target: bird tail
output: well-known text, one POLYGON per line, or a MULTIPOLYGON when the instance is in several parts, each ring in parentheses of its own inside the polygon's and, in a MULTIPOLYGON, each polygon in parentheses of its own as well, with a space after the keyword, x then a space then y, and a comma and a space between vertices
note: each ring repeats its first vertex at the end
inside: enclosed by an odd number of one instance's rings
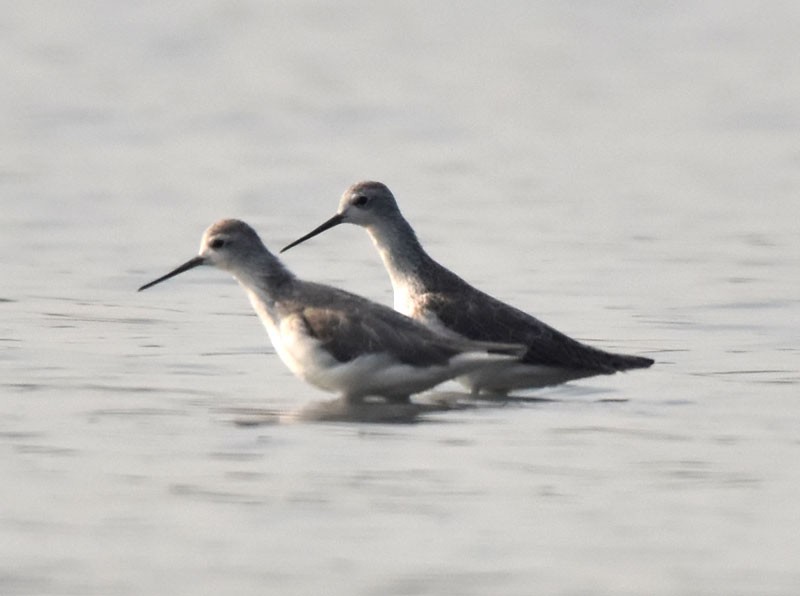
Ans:
POLYGON ((614 358, 609 362, 615 371, 622 371, 630 369, 647 368, 654 364, 655 361, 651 358, 639 356, 623 354, 613 354, 614 358))

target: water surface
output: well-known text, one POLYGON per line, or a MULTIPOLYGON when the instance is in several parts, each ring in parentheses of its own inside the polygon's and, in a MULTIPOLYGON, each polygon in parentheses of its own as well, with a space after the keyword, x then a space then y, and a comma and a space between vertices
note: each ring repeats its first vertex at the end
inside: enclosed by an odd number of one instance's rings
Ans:
MULTIPOLYGON (((0 286, 0 592, 4 594, 628 594, 633 595, 794 594, 800 581, 798 385, 800 381, 800 267, 798 10, 792 2, 620 3, 388 3, 203 1, 179 5, 125 2, 9 5, 0 18, 0 178, 2 282, 0 286), (253 412, 290 412, 330 397, 296 380, 280 363, 239 287, 217 271, 193 271, 141 295, 134 289, 194 255, 204 227, 220 217, 246 218, 275 250, 330 216, 344 187, 364 177, 386 181, 432 255, 484 290, 529 311, 565 332, 604 348, 650 355, 659 362, 648 371, 591 379, 522 395, 536 400, 481 404, 422 416, 419 424, 247 424, 253 412)), ((285 255, 295 273, 391 303, 389 282, 364 232, 343 226, 285 255)))

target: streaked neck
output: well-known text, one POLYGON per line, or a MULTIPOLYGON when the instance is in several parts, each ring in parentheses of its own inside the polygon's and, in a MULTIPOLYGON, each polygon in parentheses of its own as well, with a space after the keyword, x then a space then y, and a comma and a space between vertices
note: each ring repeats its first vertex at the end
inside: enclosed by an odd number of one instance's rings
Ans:
POLYGON ((259 300, 271 308, 296 278, 274 255, 266 250, 262 253, 254 255, 230 271, 234 277, 249 293, 252 301, 259 300))
POLYGON ((412 285, 417 286, 422 286, 421 273, 431 261, 429 257, 420 244, 414 231, 408 223, 401 215, 377 222, 367 227, 368 232, 379 253, 391 280, 395 292, 402 286, 412 285))

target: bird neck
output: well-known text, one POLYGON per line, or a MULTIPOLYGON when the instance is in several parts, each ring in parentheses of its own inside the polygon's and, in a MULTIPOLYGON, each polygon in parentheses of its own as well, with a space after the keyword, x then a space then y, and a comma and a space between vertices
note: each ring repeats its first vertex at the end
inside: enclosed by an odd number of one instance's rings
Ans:
POLYGON ((270 305, 277 301, 296 278, 275 256, 266 250, 262 253, 252 256, 247 261, 231 271, 236 280, 246 289, 253 299, 258 298, 266 304, 270 305))
POLYGON ((421 274, 429 263, 431 259, 421 246, 413 229, 401 215, 388 221, 381 221, 370 225, 367 230, 380 255, 386 269, 390 277, 395 293, 401 286, 416 285, 422 285, 421 274))

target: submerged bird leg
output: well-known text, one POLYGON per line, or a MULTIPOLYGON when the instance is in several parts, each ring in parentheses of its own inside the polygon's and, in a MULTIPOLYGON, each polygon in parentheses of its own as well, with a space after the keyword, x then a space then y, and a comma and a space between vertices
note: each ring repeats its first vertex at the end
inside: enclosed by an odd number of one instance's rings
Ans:
POLYGON ((386 402, 393 404, 407 404, 411 403, 410 397, 408 394, 403 396, 396 396, 386 397, 386 402))
POLYGON ((348 394, 342 394, 340 398, 342 401, 350 405, 363 405, 366 400, 366 396, 361 394, 354 395, 348 394))

